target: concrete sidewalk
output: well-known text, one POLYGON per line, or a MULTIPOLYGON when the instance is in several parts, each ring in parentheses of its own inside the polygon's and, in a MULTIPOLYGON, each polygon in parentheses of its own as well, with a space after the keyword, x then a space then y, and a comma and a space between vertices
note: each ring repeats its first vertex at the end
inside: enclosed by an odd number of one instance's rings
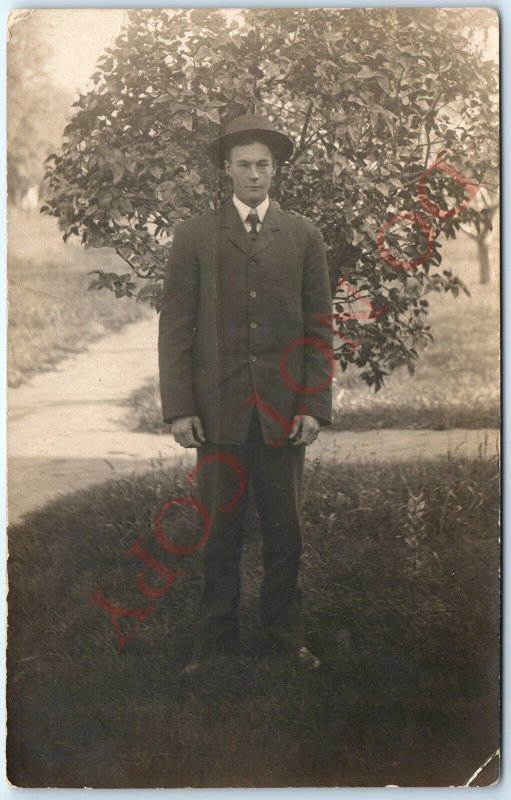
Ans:
MULTIPOLYGON (((71 492, 108 478, 151 469, 157 464, 192 463, 196 451, 185 451, 174 443, 172 437, 126 431, 125 423, 126 411, 125 403, 130 394, 157 373, 157 317, 128 325, 121 332, 109 335, 92 344, 87 351, 60 363, 55 371, 40 374, 24 385, 9 391, 8 459, 9 505, 9 522, 14 523, 27 513, 38 508, 63 493, 71 492)), ((309 460, 368 461, 388 462, 419 458, 430 459, 450 454, 468 457, 490 457, 497 453, 500 432, 493 430, 388 430, 360 432, 322 432, 318 440, 307 452, 309 460)))

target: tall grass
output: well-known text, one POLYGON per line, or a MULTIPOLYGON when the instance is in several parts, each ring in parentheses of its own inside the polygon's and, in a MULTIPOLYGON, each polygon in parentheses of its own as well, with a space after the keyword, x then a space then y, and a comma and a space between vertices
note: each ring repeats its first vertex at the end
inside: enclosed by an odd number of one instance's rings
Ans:
POLYGON ((38 372, 53 369, 60 360, 85 348, 88 342, 104 334, 118 329, 128 322, 138 319, 150 312, 139 303, 132 301, 117 301, 112 293, 86 291, 92 277, 86 274, 97 267, 125 272, 121 259, 107 250, 85 252, 75 241, 64 245, 57 230, 56 221, 11 209, 9 215, 9 262, 8 266, 9 288, 8 367, 9 386, 16 386, 38 372))
MULTIPOLYGON (((11 529, 9 566, 8 755, 10 781, 21 786, 163 787, 190 786, 433 786, 462 784, 498 746, 499 596, 498 465, 493 461, 446 460, 405 465, 308 465, 305 482, 303 571, 304 605, 309 644, 323 657, 324 666, 316 674, 300 675, 284 658, 264 653, 258 619, 258 594, 261 576, 260 546, 254 509, 249 510, 243 559, 242 656, 212 662, 199 679, 184 684, 177 675, 190 656, 192 619, 201 583, 200 556, 173 558, 163 553, 151 530, 157 510, 170 498, 190 493, 182 472, 164 470, 100 485, 53 503, 11 529), (165 565, 183 570, 165 596, 149 601, 136 588, 141 562, 126 552, 137 540, 165 565), (119 649, 109 616, 89 600, 101 585, 108 600, 129 607, 155 606, 144 622, 121 619, 122 631, 133 636, 119 649)), ((167 520, 167 532, 183 543, 197 539, 197 523, 184 512, 167 520)))

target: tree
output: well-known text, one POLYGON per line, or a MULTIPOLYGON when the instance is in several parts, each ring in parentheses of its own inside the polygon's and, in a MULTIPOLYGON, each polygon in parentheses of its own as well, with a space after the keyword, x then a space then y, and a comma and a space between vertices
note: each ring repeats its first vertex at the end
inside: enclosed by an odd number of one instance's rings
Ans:
MULTIPOLYGON (((331 270, 337 340, 336 354, 343 369, 354 363, 365 381, 379 389, 387 372, 406 362, 412 372, 419 347, 432 338, 426 322, 429 291, 463 291, 464 285, 448 268, 441 270, 440 234, 454 238, 462 222, 469 223, 479 215, 469 202, 480 186, 495 183, 498 169, 497 72, 473 37, 471 9, 252 9, 227 16, 216 10, 133 10, 114 47, 99 59, 92 92, 80 95, 60 152, 51 156, 47 175, 52 195, 45 211, 57 217, 65 237, 76 234, 87 247, 112 246, 131 268, 122 275, 99 272, 92 287, 113 289, 118 297, 135 294, 158 306, 162 279, 175 222, 215 207, 224 200, 228 186, 207 160, 207 144, 218 135, 220 124, 241 113, 263 112, 298 143, 292 160, 278 171, 272 194, 283 208, 306 215, 323 231, 331 270)), ((495 12, 482 10, 485 24, 495 24, 495 12)))
POLYGON ((66 94, 53 84, 48 65, 51 49, 37 10, 15 23, 11 20, 7 54, 7 111, 8 121, 7 142, 8 146, 7 165, 9 198, 17 205, 31 187, 40 187, 45 172, 44 163, 50 148, 57 146, 61 138, 66 109, 70 101, 66 94))
POLYGON ((470 238, 476 242, 479 262, 480 278, 479 283, 484 284, 489 283, 491 278, 490 255, 491 234, 493 230, 493 220, 500 207, 499 197, 491 197, 488 192, 483 189, 478 193, 477 202, 477 208, 479 211, 479 217, 473 220, 473 225, 471 229, 464 226, 461 227, 462 231, 470 238))

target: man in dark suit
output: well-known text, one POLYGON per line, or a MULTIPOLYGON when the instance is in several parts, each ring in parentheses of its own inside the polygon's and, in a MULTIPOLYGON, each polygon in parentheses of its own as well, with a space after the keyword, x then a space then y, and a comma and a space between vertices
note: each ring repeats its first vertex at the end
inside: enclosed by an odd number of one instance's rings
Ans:
POLYGON ((299 666, 315 670, 321 662, 305 645, 298 582, 301 542, 300 499, 305 449, 331 420, 332 336, 330 324, 332 309, 324 245, 320 232, 303 218, 285 213, 267 197, 276 163, 288 159, 294 149, 291 140, 273 127, 265 117, 246 114, 231 121, 210 149, 210 157, 233 181, 233 197, 221 210, 185 221, 176 228, 164 286, 159 339, 160 382, 163 416, 179 445, 197 448, 197 477, 199 497, 211 516, 212 529, 204 550, 204 587, 196 616, 194 656, 186 671, 193 672, 210 656, 227 651, 237 643, 242 527, 248 501, 248 484, 252 482, 262 531, 264 572, 260 603, 261 619, 268 639, 288 651, 299 666))

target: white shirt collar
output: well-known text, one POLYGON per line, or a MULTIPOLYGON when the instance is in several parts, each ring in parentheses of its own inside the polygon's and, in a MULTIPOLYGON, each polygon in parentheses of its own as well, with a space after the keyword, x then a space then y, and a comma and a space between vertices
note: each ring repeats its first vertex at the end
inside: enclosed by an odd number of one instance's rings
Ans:
MULTIPOLYGON (((241 201, 237 196, 233 194, 232 200, 239 213, 241 218, 244 223, 252 208, 241 201)), ((256 208, 260 222, 262 223, 263 221, 269 206, 269 197, 267 196, 256 208)))

